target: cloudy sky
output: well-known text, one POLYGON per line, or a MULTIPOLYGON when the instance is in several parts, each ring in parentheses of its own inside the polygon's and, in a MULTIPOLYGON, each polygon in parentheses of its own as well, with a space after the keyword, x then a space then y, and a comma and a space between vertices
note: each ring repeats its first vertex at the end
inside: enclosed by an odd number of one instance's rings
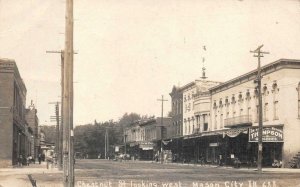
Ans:
MULTIPOLYGON (((263 65, 282 58, 289 58, 300 59, 300 2, 295 0, 205 0, 123 0, 74 0, 74 48, 79 54, 75 55, 74 64, 74 111, 74 121, 75 125, 112 119, 116 120, 126 112, 133 112, 144 114, 160 116, 161 103, 156 100, 163 95, 169 100, 165 105, 165 116, 170 109, 170 94, 173 85, 183 85, 201 77, 202 57, 206 58, 207 75, 210 80, 225 81, 257 68, 257 61, 249 51, 254 49, 259 45, 264 44, 263 50, 271 52, 262 59, 263 65), (201 49, 205 44, 207 51, 201 49)), ((0 58, 10 58, 16 61, 27 88, 27 107, 32 99, 37 107, 41 124, 51 124, 48 117, 54 114, 54 106, 47 103, 60 100, 60 56, 56 54, 46 54, 46 50, 60 50, 64 48, 65 0, 0 0, 0 58)))

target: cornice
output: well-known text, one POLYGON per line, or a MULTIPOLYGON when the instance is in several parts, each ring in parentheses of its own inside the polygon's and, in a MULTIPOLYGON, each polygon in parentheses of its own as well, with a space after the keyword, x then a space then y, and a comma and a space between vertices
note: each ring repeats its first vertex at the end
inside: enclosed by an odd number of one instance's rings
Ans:
MULTIPOLYGON (((282 69, 300 69, 300 60, 292 59, 279 59, 279 60, 261 67, 261 72, 262 76, 264 76, 282 69)), ((257 75, 257 69, 256 69, 247 73, 232 79, 228 81, 216 86, 209 89, 212 94, 220 92, 227 89, 231 88, 249 81, 255 80, 257 75)))

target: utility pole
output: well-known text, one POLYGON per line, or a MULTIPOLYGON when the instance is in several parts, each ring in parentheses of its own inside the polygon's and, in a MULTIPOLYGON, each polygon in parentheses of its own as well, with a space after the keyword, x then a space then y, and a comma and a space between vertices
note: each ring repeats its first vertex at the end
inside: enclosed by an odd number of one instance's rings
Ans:
POLYGON ((124 144, 125 149, 124 147, 125 151, 125 156, 127 153, 126 139, 127 137, 126 130, 124 130, 124 142, 125 146, 124 144))
POLYGON ((58 169, 61 170, 62 170, 63 166, 63 125, 63 107, 64 85, 64 51, 62 50, 60 51, 46 51, 46 53, 57 53, 61 55, 61 119, 59 127, 59 138, 58 136, 59 142, 59 146, 58 163, 58 169))
MULTIPOLYGON (((63 146, 64 128, 63 118, 64 108, 64 88, 64 50, 59 50, 61 51, 56 50, 52 50, 50 51, 46 51, 46 53, 53 53, 60 54, 61 56, 61 119, 59 129, 59 154, 60 152, 58 159, 58 169, 61 170, 62 170, 63 166, 63 146)), ((73 54, 78 54, 77 52, 73 52, 73 54)))
POLYGON ((163 103, 164 101, 168 101, 169 100, 164 100, 164 96, 162 94, 162 99, 158 99, 156 100, 161 101, 162 105, 161 116, 161 126, 160 124, 161 128, 161 164, 163 164, 163 103))
POLYGON ((108 130, 106 127, 105 136, 105 159, 109 158, 108 157, 109 147, 109 139, 108 130))
POLYGON ((261 71, 261 65, 260 58, 263 57, 263 54, 269 54, 269 52, 265 52, 261 51, 261 48, 264 46, 262 45, 255 50, 249 52, 254 53, 254 57, 256 57, 258 58, 257 77, 255 81, 256 83, 257 81, 257 87, 259 104, 258 109, 259 118, 258 139, 258 151, 257 168, 259 173, 261 174, 262 172, 262 151, 263 147, 262 143, 263 122, 262 117, 263 117, 262 108, 262 103, 261 84, 261 78, 262 80, 261 71))
POLYGON ((48 104, 55 104, 55 116, 50 116, 50 121, 55 121, 56 123, 56 130, 55 147, 55 151, 56 155, 57 163, 59 170, 61 170, 61 164, 60 166, 61 160, 61 151, 60 136, 60 132, 59 130, 61 125, 60 124, 61 116, 60 118, 59 111, 59 106, 60 102, 51 102, 48 104))
POLYGON ((66 4, 65 35, 65 39, 64 62, 64 79, 63 112, 64 116, 63 120, 64 124, 64 134, 63 145, 64 163, 63 161, 64 169, 64 187, 74 187, 74 143, 73 120, 73 54, 74 56, 73 47, 73 0, 66 0, 66 4))

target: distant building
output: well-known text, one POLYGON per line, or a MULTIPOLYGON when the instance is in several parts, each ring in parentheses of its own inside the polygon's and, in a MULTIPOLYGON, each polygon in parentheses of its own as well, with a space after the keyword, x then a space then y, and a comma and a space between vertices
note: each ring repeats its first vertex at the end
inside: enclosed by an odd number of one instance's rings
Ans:
POLYGON ((26 95, 27 91, 24 83, 20 75, 16 64, 14 60, 6 59, 0 59, 0 127, 0 166, 4 167, 13 165, 17 164, 17 159, 19 155, 28 156, 32 142, 31 136, 33 131, 29 128, 25 119, 25 113, 26 95))
POLYGON ((37 108, 36 110, 34 103, 33 105, 33 101, 31 101, 31 103, 28 109, 26 109, 26 120, 28 124, 28 127, 32 129, 33 135, 32 139, 33 139, 31 147, 31 149, 30 153, 33 158, 37 158, 40 151, 40 137, 38 129, 39 123, 38 117, 37 114, 37 108))
POLYGON ((144 160, 152 160, 156 152, 160 150, 161 144, 161 140, 170 138, 171 134, 171 118, 167 117, 164 117, 162 122, 160 117, 156 118, 152 118, 140 120, 135 122, 129 127, 125 130, 124 135, 126 138, 125 143, 127 146, 127 153, 131 155, 132 157, 144 160), (163 124, 160 123, 163 122, 163 124))

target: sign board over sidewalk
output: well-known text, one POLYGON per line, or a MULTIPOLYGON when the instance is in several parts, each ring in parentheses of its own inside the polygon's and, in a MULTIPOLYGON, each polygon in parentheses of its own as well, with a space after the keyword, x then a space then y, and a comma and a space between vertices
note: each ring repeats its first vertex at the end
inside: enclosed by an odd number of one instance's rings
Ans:
MULTIPOLYGON (((265 142, 283 142, 283 128, 281 127, 265 127, 263 128, 263 132, 262 141, 265 142)), ((255 128, 249 128, 249 142, 258 142, 258 129, 257 127, 255 128)))

